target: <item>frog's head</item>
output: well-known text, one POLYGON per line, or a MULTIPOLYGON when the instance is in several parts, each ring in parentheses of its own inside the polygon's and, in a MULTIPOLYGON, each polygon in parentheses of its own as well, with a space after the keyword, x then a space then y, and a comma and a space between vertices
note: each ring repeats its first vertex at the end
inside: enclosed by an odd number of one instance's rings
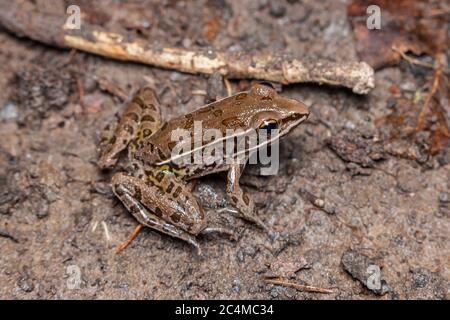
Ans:
POLYGON ((282 97, 278 95, 275 89, 269 83, 260 83, 255 85, 250 89, 249 94, 252 98, 258 101, 258 111, 253 116, 251 120, 253 129, 279 129, 279 135, 282 136, 286 134, 301 123, 307 119, 309 115, 309 111, 305 104, 296 100, 282 97))

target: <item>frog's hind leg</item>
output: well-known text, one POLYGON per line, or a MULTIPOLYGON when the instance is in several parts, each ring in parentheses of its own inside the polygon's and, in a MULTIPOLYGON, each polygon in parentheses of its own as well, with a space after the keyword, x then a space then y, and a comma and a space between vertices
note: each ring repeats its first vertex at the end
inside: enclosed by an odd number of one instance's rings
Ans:
MULTIPOLYGON (((183 184, 170 173, 164 176, 163 171, 156 170, 153 172, 148 172, 150 179, 142 179, 122 173, 118 173, 112 177, 112 182, 113 190, 116 195, 135 218, 143 225, 188 242, 195 247, 200 255, 200 248, 195 238, 205 227, 204 213, 193 196, 183 192, 183 184)), ((125 247, 132 239, 132 236, 124 244, 125 247)))
POLYGON ((138 91, 132 100, 127 106, 113 134, 109 140, 104 143, 100 154, 99 165, 102 168, 109 168, 115 165, 121 152, 129 146, 130 153, 134 152, 137 143, 148 137, 158 130, 161 124, 161 116, 159 103, 153 90, 147 86, 138 91))

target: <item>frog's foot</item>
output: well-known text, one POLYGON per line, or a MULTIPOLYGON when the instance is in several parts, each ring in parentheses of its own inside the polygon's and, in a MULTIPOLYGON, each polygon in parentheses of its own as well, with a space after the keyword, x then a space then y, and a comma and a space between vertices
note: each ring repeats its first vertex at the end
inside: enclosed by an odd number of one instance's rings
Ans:
POLYGON ((233 231, 226 228, 218 227, 207 227, 201 231, 201 234, 206 235, 218 233, 221 234, 228 236, 231 240, 236 241, 238 240, 238 238, 237 234, 233 231))
MULTIPOLYGON (((128 210, 138 220, 140 224, 185 241, 191 244, 196 250, 199 256, 201 253, 200 247, 194 235, 184 230, 180 226, 167 222, 164 218, 170 217, 173 219, 176 212, 173 212, 176 202, 170 201, 170 199, 166 200, 160 193, 160 189, 154 185, 148 184, 143 180, 123 173, 118 173, 112 177, 113 190, 116 195, 128 210)), ((188 199, 187 204, 192 206, 188 199)))
POLYGON ((239 178, 242 172, 244 166, 239 164, 234 164, 228 172, 227 181, 227 193, 228 197, 233 205, 238 211, 238 213, 242 218, 255 223, 258 226, 270 234, 270 231, 266 225, 257 217, 256 212, 255 206, 252 198, 240 188, 239 183, 239 178))
POLYGON ((107 133, 103 138, 109 138, 108 142, 103 139, 101 146, 102 146, 98 163, 101 168, 109 168, 115 165, 121 152, 132 142, 135 144, 128 149, 132 152, 136 149, 136 144, 140 143, 145 138, 150 136, 159 129, 161 122, 160 107, 154 92, 151 88, 145 87, 138 91, 131 102, 127 106, 119 122, 112 135, 107 133))

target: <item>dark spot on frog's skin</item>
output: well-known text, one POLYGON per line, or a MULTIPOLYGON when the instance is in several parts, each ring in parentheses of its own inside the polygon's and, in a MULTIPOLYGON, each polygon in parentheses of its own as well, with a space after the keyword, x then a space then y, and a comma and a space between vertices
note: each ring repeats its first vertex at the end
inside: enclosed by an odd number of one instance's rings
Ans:
POLYGON ((129 210, 134 213, 136 213, 140 211, 139 207, 135 204, 133 202, 132 206, 131 204, 129 210))
POLYGON ((132 112, 125 115, 125 117, 126 117, 134 121, 134 122, 138 122, 139 121, 139 117, 136 113, 132 112))
POLYGON ((179 186, 178 186, 173 194, 173 197, 176 199, 182 191, 182 188, 179 186))
POLYGON ((195 112, 198 114, 209 113, 215 108, 212 106, 208 106, 210 107, 206 107, 201 109, 195 112))
POLYGON ((141 109, 145 109, 146 107, 145 103, 144 102, 139 96, 135 96, 132 101, 132 102, 137 104, 141 109))
POLYGON ((114 186, 114 190, 117 196, 120 197, 124 195, 124 192, 122 188, 121 189, 119 184, 117 184, 114 186))
POLYGON ((145 173, 148 177, 152 177, 153 176, 153 172, 150 170, 146 170, 145 173))
POLYGON ((104 129, 105 131, 109 131, 111 128, 110 124, 107 124, 104 129))
POLYGON ((162 217, 162 210, 158 207, 156 207, 155 210, 155 215, 159 217, 162 217))
POLYGON ((161 198, 163 198, 165 195, 165 193, 161 186, 157 186, 157 189, 155 193, 156 197, 161 198))
POLYGON ((102 139, 101 137, 100 144, 103 144, 108 141, 108 137, 103 137, 102 139))
POLYGON ((158 148, 158 154, 160 158, 160 160, 161 160, 165 159, 165 155, 160 148, 159 150, 158 148))
POLYGON ((122 143, 123 145, 127 145, 128 144, 128 140, 124 139, 123 138, 122 143))
POLYGON ((143 174, 139 174, 138 177, 139 179, 143 179, 144 177, 144 175, 143 174))
POLYGON ((176 146, 177 142, 173 141, 172 141, 168 143, 168 146, 171 151, 172 151, 175 146, 176 146))
POLYGON ((135 189, 134 197, 137 201, 141 201, 142 195, 141 190, 138 188, 135 189))
POLYGON ((161 130, 163 130, 167 127, 168 123, 166 122, 164 122, 164 123, 160 129, 161 130))
POLYGON ((250 200, 247 194, 244 193, 242 196, 242 198, 245 204, 248 205, 249 205, 250 200))
POLYGON ((237 203, 238 201, 237 197, 233 196, 231 198, 233 202, 233 203, 237 203))
POLYGON ((214 116, 219 117, 223 115, 223 111, 220 109, 218 109, 213 112, 214 116))
POLYGON ((169 186, 167 187, 166 191, 169 195, 171 193, 174 187, 175 186, 173 182, 170 182, 169 186))
POLYGON ((182 127, 187 130, 192 128, 194 123, 194 122, 193 118, 188 118, 186 121, 184 126, 182 127))
POLYGON ((141 122, 155 122, 155 120, 153 116, 149 115, 146 115, 142 117, 141 122))
POLYGON ((153 132, 149 129, 144 129, 143 132, 143 136, 144 138, 149 137, 152 133, 153 132))
POLYGON ((164 178, 164 173, 165 172, 159 171, 155 178, 158 182, 161 182, 164 178))
POLYGON ((110 144, 114 144, 116 141, 116 136, 112 136, 110 140, 110 144))
POLYGON ((235 98, 236 101, 242 100, 246 98, 247 97, 247 93, 239 93, 241 94, 237 94, 235 98))
POLYGON ((173 214, 172 214, 170 218, 171 218, 171 219, 174 223, 178 223, 180 220, 180 215, 175 213, 173 214))
POLYGON ((132 135, 134 131, 132 127, 129 125, 125 125, 124 128, 125 131, 132 135))
POLYGON ((228 128, 237 128, 242 127, 242 124, 238 117, 228 117, 230 118, 223 119, 222 122, 223 125, 228 128))

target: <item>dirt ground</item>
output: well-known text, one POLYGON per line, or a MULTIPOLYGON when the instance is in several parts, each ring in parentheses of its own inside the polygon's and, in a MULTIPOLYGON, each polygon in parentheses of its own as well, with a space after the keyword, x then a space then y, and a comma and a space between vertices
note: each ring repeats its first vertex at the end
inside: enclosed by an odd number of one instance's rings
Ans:
MULTIPOLYGON (((250 166, 241 180, 243 187, 254 197, 260 217, 274 233, 269 236, 256 227, 229 214, 220 214, 220 221, 240 234, 236 242, 219 236, 198 237, 204 255, 199 258, 188 244, 148 229, 143 230, 123 253, 117 255, 114 250, 134 229, 137 222, 113 196, 108 183, 113 172, 101 172, 97 166, 97 147, 102 130, 124 108, 124 101, 102 89, 98 79, 104 79, 130 96, 141 86, 148 83, 156 87, 166 120, 205 105, 205 96, 196 94, 200 90, 210 91, 215 87, 213 77, 186 74, 135 64, 117 62, 88 54, 54 49, 0 30, 0 204, 0 298, 7 299, 251 299, 448 299, 450 285, 450 193, 450 151, 447 147, 432 158, 422 154, 420 147, 401 136, 394 141, 386 138, 394 125, 382 120, 399 110, 390 88, 396 85, 405 99, 411 99, 422 84, 423 75, 414 74, 406 64, 376 71, 376 88, 365 96, 354 95, 350 90, 312 84, 302 84, 279 87, 283 95, 304 101, 311 109, 311 117, 281 142, 280 170, 277 176, 261 177, 250 166), (265 282, 275 276, 287 281, 333 290, 330 294, 307 292, 265 282), (366 283, 370 266, 381 269, 380 287, 376 289, 366 283)), ((192 48, 210 46, 225 50, 284 50, 300 57, 327 58, 335 61, 358 60, 352 31, 347 18, 345 1, 209 1, 173 1, 143 4, 138 1, 121 11, 119 1, 105 1, 89 8, 89 19, 112 29, 125 29, 169 46, 192 48)), ((218 216, 217 210, 228 206, 224 191, 225 183, 220 175, 198 179, 194 193, 210 216, 218 216)), ((233 92, 249 86, 249 80, 231 81, 233 92)))

